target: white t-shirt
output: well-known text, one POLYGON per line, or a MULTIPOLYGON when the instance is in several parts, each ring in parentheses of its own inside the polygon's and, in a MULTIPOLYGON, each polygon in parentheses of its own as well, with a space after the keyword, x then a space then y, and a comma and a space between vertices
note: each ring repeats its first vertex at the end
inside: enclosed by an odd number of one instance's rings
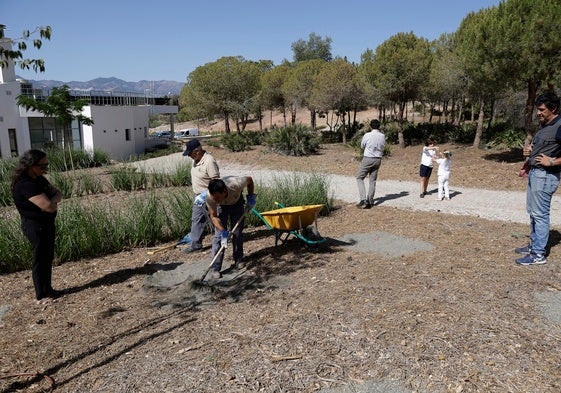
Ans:
POLYGON ((422 155, 421 160, 421 164, 426 166, 428 167, 432 167, 433 165, 433 158, 435 154, 435 151, 433 147, 424 146, 422 155))
POLYGON ((439 164, 438 171, 438 176, 449 176, 450 174, 450 168, 451 160, 449 159, 443 158, 439 158, 435 161, 439 164))

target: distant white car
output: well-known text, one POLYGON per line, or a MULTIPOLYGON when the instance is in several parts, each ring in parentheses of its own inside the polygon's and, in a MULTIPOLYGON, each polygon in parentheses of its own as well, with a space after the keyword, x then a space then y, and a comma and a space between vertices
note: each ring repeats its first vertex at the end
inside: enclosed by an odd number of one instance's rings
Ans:
POLYGON ((186 138, 192 136, 197 136, 199 135, 199 131, 198 128, 187 128, 189 129, 185 129, 179 130, 176 134, 175 132, 175 137, 179 139, 184 138, 186 138))

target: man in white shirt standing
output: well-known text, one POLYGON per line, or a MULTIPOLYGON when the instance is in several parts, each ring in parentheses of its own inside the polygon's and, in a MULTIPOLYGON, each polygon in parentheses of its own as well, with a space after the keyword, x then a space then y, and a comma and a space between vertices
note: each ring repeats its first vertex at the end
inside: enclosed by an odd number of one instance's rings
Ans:
POLYGON ((374 197, 378 170, 381 164, 384 147, 386 142, 385 135, 379 130, 380 124, 379 120, 375 119, 370 121, 371 131, 366 133, 361 140, 361 147, 364 151, 363 156, 356 179, 358 187, 360 200, 356 207, 364 209, 369 209, 374 203, 374 197), (366 176, 369 176, 369 182, 368 195, 366 191, 364 180, 366 176))
POLYGON ((205 201, 208 190, 208 185, 211 180, 220 178, 219 167, 214 157, 203 149, 198 139, 192 139, 187 143, 185 152, 182 155, 190 157, 193 161, 191 171, 192 188, 195 196, 192 211, 192 219, 190 237, 191 243, 191 247, 185 250, 185 252, 202 251, 202 241, 206 224, 208 220, 208 213, 205 201))

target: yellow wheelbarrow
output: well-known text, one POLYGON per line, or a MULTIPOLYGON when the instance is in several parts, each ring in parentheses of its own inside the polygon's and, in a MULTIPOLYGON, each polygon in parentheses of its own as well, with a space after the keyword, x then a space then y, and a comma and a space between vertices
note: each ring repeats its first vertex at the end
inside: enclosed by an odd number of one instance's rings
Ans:
POLYGON ((286 207, 278 201, 274 203, 282 208, 263 212, 258 212, 254 207, 252 211, 255 215, 260 218, 269 230, 273 231, 275 238, 275 246, 277 246, 279 241, 283 243, 292 235, 304 242, 307 245, 316 245, 327 241, 319 233, 317 226, 317 217, 324 206, 323 204, 286 207))

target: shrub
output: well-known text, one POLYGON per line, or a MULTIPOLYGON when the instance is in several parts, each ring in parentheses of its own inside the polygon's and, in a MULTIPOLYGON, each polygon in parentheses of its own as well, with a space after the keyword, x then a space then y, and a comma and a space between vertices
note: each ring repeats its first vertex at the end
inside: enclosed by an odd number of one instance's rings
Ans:
MULTIPOLYGON (((318 204, 323 204, 327 207, 321 212, 326 215, 333 205, 333 199, 329 194, 329 180, 327 176, 323 174, 293 173, 289 175, 275 177, 265 185, 256 185, 256 192, 258 195, 256 209, 262 211, 277 209, 275 202, 279 202, 286 206, 296 206, 318 204)), ((263 224, 255 215, 248 215, 246 222, 250 225, 256 226, 263 224)))
POLYGON ((221 139, 221 142, 224 148, 230 151, 235 152, 239 152, 248 150, 251 145, 248 141, 242 134, 238 133, 225 134, 221 139))
POLYGON ((110 162, 108 154, 98 150, 96 150, 91 156, 88 152, 81 150, 69 150, 58 148, 50 148, 45 150, 48 156, 50 169, 53 171, 67 171, 73 169, 77 169, 88 168, 106 165, 110 162))
POLYGON ((490 148, 505 149, 514 149, 523 147, 526 135, 523 129, 514 129, 508 122, 494 122, 484 134, 487 142, 486 146, 490 148))
MULTIPOLYGON (((100 200, 70 199, 60 206, 57 221, 56 249, 55 254, 58 261, 63 262, 113 253, 132 247, 153 245, 160 241, 181 238, 190 230, 192 197, 182 189, 175 189, 161 194, 151 193, 143 193, 128 200, 123 204, 116 203, 112 204, 100 200)), ((2 218, 0 222, 0 274, 30 268, 32 257, 31 246, 22 233, 19 216, 14 208, 2 210, 2 218)))
POLYGON ((266 140, 266 144, 272 151, 291 156, 304 156, 315 153, 318 151, 320 143, 320 136, 312 132, 306 127, 302 125, 298 125, 272 130, 266 140))
POLYGON ((64 172, 53 171, 49 176, 51 182, 55 187, 59 189, 61 193, 63 198, 66 199, 71 197, 73 193, 73 188, 74 182, 72 176, 68 173, 64 172))
POLYGON ((110 173, 111 179, 111 184, 114 190, 130 191, 146 189, 147 185, 147 176, 145 171, 141 170, 139 171, 135 168, 125 166, 114 170, 110 173))
POLYGON ((0 206, 8 206, 12 204, 13 204, 13 199, 11 193, 11 182, 7 180, 0 180, 0 206))
POLYGON ((169 174, 171 186, 179 187, 184 186, 188 186, 192 184, 191 173, 191 166, 192 166, 190 162, 185 161, 177 165, 173 173, 169 174))
POLYGON ((83 172, 78 176, 77 180, 78 180, 74 191, 75 195, 79 196, 97 194, 103 192, 103 185, 101 180, 95 175, 87 172, 83 172))

